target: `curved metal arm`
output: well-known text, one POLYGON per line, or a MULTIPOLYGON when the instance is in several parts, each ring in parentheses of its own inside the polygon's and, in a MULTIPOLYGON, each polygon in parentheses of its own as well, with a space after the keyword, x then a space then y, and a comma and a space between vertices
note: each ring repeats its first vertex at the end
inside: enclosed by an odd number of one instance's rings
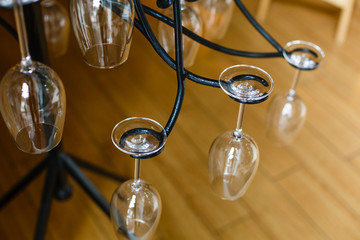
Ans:
MULTIPOLYGON (((135 2, 135 6, 139 20, 135 19, 134 23, 136 28, 145 36, 159 56, 168 64, 171 68, 176 69, 176 64, 174 60, 170 57, 162 47, 156 38, 148 22, 144 12, 141 4, 136 1, 135 2)), ((220 86, 218 82, 218 80, 208 78, 197 75, 185 69, 184 72, 186 78, 197 83, 208 86, 220 88, 220 86)))
MULTIPOLYGON (((264 30, 248 11, 244 5, 240 0, 234 0, 238 7, 242 12, 247 19, 262 36, 279 51, 277 52, 254 52, 238 50, 226 47, 212 42, 198 35, 186 28, 182 27, 183 34, 184 34, 195 41, 207 47, 217 51, 231 55, 238 56, 253 58, 266 58, 283 57, 283 48, 264 30)), ((145 5, 142 5, 144 12, 149 15, 161 21, 174 28, 174 21, 166 16, 151 8, 145 5)), ((123 8, 124 4, 123 3, 115 2, 112 0, 103 0, 104 2, 108 1, 112 2, 111 6, 117 6, 123 8)), ((115 9, 115 11, 120 11, 119 9, 115 9)))
POLYGON ((140 20, 140 24, 137 20, 135 25, 141 32, 145 33, 147 38, 153 46, 156 51, 163 59, 166 58, 166 61, 170 66, 169 61, 171 59, 172 66, 177 72, 178 87, 177 94, 174 106, 171 114, 165 128, 167 135, 169 135, 179 115, 184 96, 184 81, 185 77, 183 65, 182 46, 182 28, 180 6, 178 1, 174 1, 173 6, 174 6, 175 24, 175 43, 176 61, 176 65, 170 57, 160 45, 154 35, 150 27, 143 10, 140 0, 134 0, 135 8, 138 16, 140 20))
MULTIPOLYGON (((254 58, 264 58, 283 57, 282 52, 271 52, 267 53, 243 51, 229 48, 212 42, 206 39, 205 39, 186 28, 182 26, 183 30, 183 33, 187 36, 200 44, 217 51, 231 55, 238 56, 254 58)), ((174 21, 171 19, 158 12, 151 8, 144 5, 143 6, 144 12, 149 15, 163 22, 172 27, 174 27, 174 21)))
POLYGON ((169 135, 175 124, 180 112, 184 97, 185 87, 184 63, 183 60, 183 46, 182 29, 181 10, 179 1, 173 1, 173 11, 175 23, 175 29, 174 27, 175 37, 175 54, 176 64, 177 80, 178 84, 176 100, 171 114, 169 119, 165 127, 165 130, 168 136, 169 135))
POLYGON ((284 51, 280 44, 275 41, 275 39, 270 36, 260 25, 249 12, 244 5, 241 0, 234 0, 238 7, 244 15, 248 20, 261 35, 271 44, 276 48, 278 52, 282 54, 283 50, 284 51))

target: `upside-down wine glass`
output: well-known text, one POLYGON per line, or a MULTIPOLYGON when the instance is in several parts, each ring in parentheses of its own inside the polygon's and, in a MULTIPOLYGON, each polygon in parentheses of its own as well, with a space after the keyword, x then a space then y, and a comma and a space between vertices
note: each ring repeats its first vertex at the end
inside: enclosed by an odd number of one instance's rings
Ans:
POLYGON ((189 4, 198 14, 202 20, 204 28, 203 29, 203 37, 209 40, 221 40, 226 33, 230 23, 232 17, 234 6, 234 0, 199 0, 189 4))
POLYGON ((41 2, 44 25, 48 49, 52 57, 59 57, 65 54, 67 50, 68 46, 69 37, 70 29, 70 23, 67 11, 61 4, 54 0, 45 0, 41 2))
MULTIPOLYGON (((202 34, 202 22, 199 16, 184 0, 180 0, 181 13, 182 21, 182 26, 197 34, 201 36, 202 34)), ((158 38, 161 45, 170 56, 175 60, 175 48, 174 29, 161 21, 160 21, 158 25, 158 38)), ((199 44, 193 40, 188 37, 183 35, 183 55, 184 67, 190 67, 194 64, 197 53, 199 48, 199 44)), ((169 18, 174 19, 173 12, 173 7, 171 6, 162 13, 169 18)))
POLYGON ((298 84, 300 74, 300 70, 314 70, 322 63, 325 56, 321 48, 314 44, 305 41, 295 40, 286 44, 283 54, 288 63, 296 69, 294 78, 289 92, 285 93, 280 93, 275 96, 270 103, 267 114, 266 134, 270 141, 275 145, 281 146, 282 145, 290 142, 300 130, 305 120, 306 114, 306 106, 299 96, 296 93, 296 88, 298 84))
POLYGON ((56 73, 49 67, 41 63, 32 60, 29 51, 22 5, 21 0, 15 0, 13 4, 18 35, 19 39, 21 54, 21 62, 10 69, 8 71, 2 79, 0 85, 0 110, 5 123, 14 139, 19 149, 25 152, 38 154, 48 151, 57 146, 61 139, 64 124, 66 104, 65 91, 62 82, 56 73))
POLYGON ((113 68, 125 62, 128 57, 133 33, 135 12, 133 0, 71 0, 70 5, 71 20, 74 32, 84 60, 90 66, 103 69, 113 68))
POLYGON ((153 157, 161 152, 164 146, 166 139, 166 132, 160 124, 153 120, 147 118, 137 117, 126 119, 118 123, 114 128, 112 134, 112 140, 115 146, 123 152, 135 158, 134 178, 123 183, 116 189, 112 196, 110 208, 111 218, 118 238, 123 240, 124 234, 131 239, 150 239, 155 231, 159 221, 162 207, 160 195, 156 189, 148 183, 140 179, 140 167, 141 159, 153 157))
POLYGON ((259 161, 259 153, 257 145, 253 139, 242 131, 245 104, 252 104, 259 103, 267 99, 273 88, 273 81, 269 74, 257 67, 246 65, 236 65, 226 69, 221 73, 219 81, 222 89, 227 94, 233 99, 240 102, 237 124, 235 130, 225 132, 214 140, 209 152, 209 177, 210 185, 214 193, 223 200, 234 200, 239 198, 244 195, 256 172, 259 161))

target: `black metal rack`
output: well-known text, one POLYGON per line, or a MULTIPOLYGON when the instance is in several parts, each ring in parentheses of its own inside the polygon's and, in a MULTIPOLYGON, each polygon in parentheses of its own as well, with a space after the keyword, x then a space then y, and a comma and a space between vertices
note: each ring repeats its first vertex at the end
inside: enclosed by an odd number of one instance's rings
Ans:
MULTIPOLYGON (((135 21, 135 27, 145 36, 159 56, 172 68, 177 71, 177 94, 173 109, 165 128, 167 135, 171 133, 181 109, 185 90, 185 78, 203 85, 220 88, 219 84, 217 80, 201 76, 184 69, 182 51, 182 34, 186 35, 199 43, 212 49, 226 54, 245 57, 260 58, 268 58, 283 57, 283 49, 256 21, 248 11, 240 0, 234 0, 237 6, 253 26, 276 50, 275 52, 261 53, 242 51, 225 47, 207 40, 195 34, 181 25, 181 12, 179 0, 158 0, 157 3, 160 8, 165 8, 173 4, 174 20, 170 19, 156 11, 142 4, 140 0, 134 0, 135 9, 137 14, 135 21), (173 60, 161 46, 155 36, 147 20, 146 14, 147 14, 173 27, 175 31, 175 42, 176 56, 173 60)), ((0 199, 0 209, 5 207, 12 199, 35 179, 43 170, 47 172, 44 184, 34 237, 35 240, 40 240, 44 238, 52 199, 54 197, 59 200, 66 200, 72 195, 72 188, 67 179, 69 175, 83 188, 88 195, 103 211, 106 215, 110 216, 110 210, 108 202, 90 181, 81 171, 78 166, 83 167, 96 173, 113 179, 120 182, 126 179, 104 170, 74 156, 67 154, 62 148, 61 144, 51 151, 48 156, 39 163, 31 170, 14 186, 0 199)), ((49 64, 49 60, 46 45, 40 2, 33 2, 24 6, 24 11, 27 27, 29 46, 31 55, 34 60, 49 64)), ((9 32, 16 36, 16 31, 4 21, 0 17, 0 24, 6 28, 9 32)), ((124 228, 120 229, 128 238, 132 239, 132 236, 124 228)))

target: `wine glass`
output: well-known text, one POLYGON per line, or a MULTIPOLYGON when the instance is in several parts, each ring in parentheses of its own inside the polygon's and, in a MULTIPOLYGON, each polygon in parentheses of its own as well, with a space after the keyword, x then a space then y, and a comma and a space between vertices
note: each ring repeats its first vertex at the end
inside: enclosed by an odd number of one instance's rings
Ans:
POLYGON ((68 15, 67 11, 61 4, 54 0, 45 0, 41 2, 43 18, 44 26, 48 49, 52 56, 59 57, 65 54, 67 50, 69 38, 70 26, 68 15))
POLYGON ((75 35, 79 45, 81 52, 86 63, 93 67, 105 69, 106 68, 113 68, 125 62, 128 58, 133 32, 135 10, 133 0, 71 0, 70 4, 71 20, 75 35))
POLYGON ((296 88, 298 84, 300 74, 300 70, 314 70, 322 63, 325 56, 321 48, 314 44, 313 43, 298 40, 287 43, 284 49, 283 55, 290 65, 296 68, 295 75, 289 92, 277 94, 270 103, 267 114, 266 134, 270 141, 275 145, 281 146, 282 145, 290 142, 300 130, 305 120, 306 114, 306 106, 299 96, 296 93, 296 88))
MULTIPOLYGON (((200 18, 196 12, 187 4, 186 4, 184 0, 180 0, 181 13, 182 21, 182 26, 197 34, 201 36, 202 32, 202 22, 200 18)), ((161 45, 170 56, 175 60, 175 46, 174 29, 169 26, 161 21, 160 21, 158 25, 158 38, 161 45)), ((199 48, 199 44, 188 37, 183 35, 183 55, 184 67, 190 67, 194 64, 197 53, 199 48)), ((174 20, 173 11, 173 7, 171 6, 164 11, 163 14, 168 17, 174 20)))
POLYGON ((62 82, 56 73, 49 67, 41 63, 32 60, 28 48, 27 37, 21 0, 16 0, 13 4, 22 59, 20 63, 11 68, 2 79, 0 85, 0 110, 5 123, 14 139, 19 149, 25 152, 38 154, 49 151, 56 146, 60 142, 64 125, 66 104, 65 91, 62 82))
POLYGON ((219 81, 222 89, 226 93, 233 99, 240 102, 239 110, 236 129, 232 131, 227 131, 215 139, 209 151, 209 177, 210 185, 214 193, 222 199, 227 200, 235 200, 244 195, 256 172, 259 161, 259 152, 255 141, 248 135, 242 131, 245 104, 252 104, 259 103, 267 99, 273 88, 273 81, 269 74, 257 67, 246 65, 236 65, 226 69, 221 73, 219 81))
POLYGON ((203 32, 203 37, 209 40, 221 40, 226 33, 230 23, 232 17, 234 6, 234 0, 199 0, 189 4, 198 14, 201 18, 203 22, 204 27, 203 32))
POLYGON ((161 199, 157 190, 148 183, 140 179, 140 167, 141 159, 153 157, 161 152, 164 146, 166 139, 166 135, 165 131, 161 125, 155 121, 147 118, 137 117, 126 119, 118 123, 114 128, 112 134, 112 140, 115 146, 124 153, 131 155, 135 159, 134 178, 123 183, 116 189, 112 196, 110 208, 111 218, 118 238, 121 239, 126 235, 130 238, 137 239, 149 239, 154 233, 159 222, 161 213, 161 199))

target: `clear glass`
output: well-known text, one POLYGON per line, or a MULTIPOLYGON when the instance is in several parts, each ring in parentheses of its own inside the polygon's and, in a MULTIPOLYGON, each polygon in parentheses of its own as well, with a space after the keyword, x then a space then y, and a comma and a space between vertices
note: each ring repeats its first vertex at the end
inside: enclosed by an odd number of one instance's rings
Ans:
POLYGON ((256 172, 259 162, 259 152, 256 143, 251 137, 244 133, 239 137, 234 136, 233 131, 227 131, 215 139, 209 151, 209 175, 210 185, 214 193, 222 199, 227 200, 235 200, 244 195, 256 172))
POLYGON ((70 13, 73 29, 85 62, 91 66, 98 68, 113 68, 125 62, 128 57, 133 33, 134 21, 134 4, 132 0, 106 0, 102 1, 96 0, 71 0, 70 7, 70 13))
POLYGON ((282 145, 291 141, 301 129, 305 121, 306 113, 306 106, 300 98, 296 95, 292 96, 288 93, 280 93, 275 96, 272 100, 269 106, 267 116, 266 134, 273 144, 278 145, 282 145))
POLYGON ((54 0, 45 0, 41 2, 44 25, 47 42, 48 49, 51 56, 55 57, 59 57, 65 54, 67 50, 69 41, 70 23, 67 11, 61 4, 54 0))
MULTIPOLYGON (((181 8, 182 26, 187 28, 193 32, 201 36, 202 34, 202 22, 200 18, 196 12, 187 4, 182 0, 181 1, 181 8)), ((175 48, 174 29, 166 24, 160 21, 158 25, 158 39, 160 43, 167 53, 175 60, 175 48)), ((190 67, 194 64, 199 47, 199 44, 188 37, 183 35, 183 55, 184 67, 190 67)), ((166 16, 174 20, 173 13, 173 8, 169 7, 162 13, 166 16)))
POLYGON ((134 237, 129 239, 151 239, 158 225, 160 219, 162 206, 160 196, 158 192, 155 188, 142 180, 138 181, 134 180, 129 180, 121 184, 114 192, 110 204, 111 219, 118 239, 127 239, 131 233, 134 237), (127 231, 125 235, 123 230, 127 231))
POLYGON ((209 40, 221 40, 227 32, 232 17, 234 6, 234 0, 199 0, 189 4, 198 14, 202 20, 204 26, 203 31, 203 37, 209 40))
POLYGON ((303 102, 300 97, 296 95, 296 89, 298 85, 301 70, 313 70, 320 66, 324 59, 325 55, 321 48, 314 44, 305 41, 295 40, 297 41, 292 41, 286 44, 284 48, 284 56, 291 66, 295 67, 296 69, 292 84, 288 93, 281 93, 276 95, 271 101, 267 112, 266 133, 269 140, 275 145, 280 146, 291 142, 300 131, 305 121, 306 115, 306 106, 303 102))
POLYGON ((50 68, 43 64, 32 60, 28 50, 25 25, 21 1, 19 0, 14 2, 15 16, 19 39, 22 58, 20 63, 10 69, 1 80, 0 87, 0 109, 3 119, 15 141, 19 149, 25 152, 38 154, 49 151, 53 148, 60 142, 64 125, 66 106, 65 90, 61 81, 57 74, 50 68))
POLYGON ((164 146, 166 139, 166 132, 160 124, 152 119, 137 117, 126 119, 118 123, 114 128, 112 134, 112 141, 117 148, 125 153, 135 157, 134 179, 126 181, 117 188, 113 194, 110 204, 110 209, 111 219, 118 239, 151 239, 156 229, 159 222, 162 208, 160 195, 156 189, 146 182, 140 179, 140 167, 141 161, 140 157, 145 158, 150 155, 159 152, 164 146))
POLYGON ((228 68, 221 73, 219 81, 222 88, 230 97, 241 101, 239 110, 236 128, 234 131, 227 131, 215 139, 210 149, 208 165, 210 186, 214 193, 223 200, 236 200, 244 195, 255 175, 259 162, 259 153, 258 148, 254 140, 242 131, 243 121, 245 109, 245 103, 255 103, 252 101, 260 101, 267 98, 273 88, 273 79, 263 70, 256 67, 245 65, 237 65, 228 68))

